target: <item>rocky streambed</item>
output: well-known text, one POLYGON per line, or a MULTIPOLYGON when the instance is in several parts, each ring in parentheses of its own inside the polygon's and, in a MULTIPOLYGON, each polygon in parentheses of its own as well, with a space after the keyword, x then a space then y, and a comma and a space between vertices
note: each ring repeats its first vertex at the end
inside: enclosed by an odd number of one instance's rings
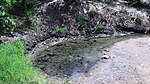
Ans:
MULTIPOLYGON (((52 45, 50 44, 40 51, 34 53, 33 55, 34 55, 32 59, 33 62, 36 67, 40 68, 41 71, 48 75, 48 76, 53 83, 63 83, 66 78, 70 79, 69 83, 74 84, 119 84, 137 84, 138 80, 138 78, 139 77, 134 77, 135 75, 133 74, 138 74, 140 75, 136 75, 139 76, 141 75, 137 72, 133 73, 132 72, 138 68, 141 70, 141 65, 146 66, 142 63, 140 64, 141 60, 148 60, 149 51, 147 49, 148 49, 148 45, 149 40, 147 40, 148 38, 144 39, 140 39, 128 41, 123 41, 129 39, 134 38, 143 37, 147 37, 149 36, 141 35, 134 35, 132 36, 123 36, 113 37, 99 38, 87 40, 74 41, 74 42, 71 41, 59 43, 60 44, 52 45), (128 79, 134 79, 135 82, 131 81, 128 81, 128 79), (117 42, 118 42, 120 43, 115 44, 112 48, 111 46, 117 42), (141 57, 146 56, 147 59, 141 57), (142 54, 140 56, 140 53, 144 53, 142 54), (137 44, 137 42, 139 43, 141 44, 137 44), (147 51, 143 51, 146 49, 147 51), (124 42, 121 42, 118 41, 122 41, 124 42), (111 48, 109 49, 110 46, 111 48)), ((144 81, 144 83, 141 81, 142 84, 148 84, 148 83, 144 81)), ((143 78, 139 80, 144 80, 143 78)))

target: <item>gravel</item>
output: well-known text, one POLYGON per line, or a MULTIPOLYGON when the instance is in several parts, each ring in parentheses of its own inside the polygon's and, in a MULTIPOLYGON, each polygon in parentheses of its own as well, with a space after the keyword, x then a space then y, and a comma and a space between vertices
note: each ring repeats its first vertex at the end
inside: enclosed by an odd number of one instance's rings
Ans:
POLYGON ((81 74, 80 76, 73 78, 70 80, 70 84, 150 84, 150 70, 150 57, 149 59, 150 53, 150 38, 148 37, 145 38, 131 39, 114 44, 114 46, 112 46, 107 54, 107 56, 110 56, 110 59, 106 60, 106 59, 101 62, 97 63, 87 74, 89 75, 81 74))

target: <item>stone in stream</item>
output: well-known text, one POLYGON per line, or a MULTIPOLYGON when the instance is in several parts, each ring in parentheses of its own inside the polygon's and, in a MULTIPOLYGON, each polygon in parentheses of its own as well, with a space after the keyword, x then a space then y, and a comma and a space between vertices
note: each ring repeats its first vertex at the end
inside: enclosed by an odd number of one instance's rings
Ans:
POLYGON ((104 55, 100 58, 103 59, 109 59, 111 57, 107 55, 104 55))

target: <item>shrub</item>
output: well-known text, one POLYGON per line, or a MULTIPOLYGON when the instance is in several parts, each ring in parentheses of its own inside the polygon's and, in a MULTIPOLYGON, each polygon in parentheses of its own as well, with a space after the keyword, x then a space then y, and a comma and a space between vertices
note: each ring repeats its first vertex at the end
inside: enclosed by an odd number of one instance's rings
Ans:
POLYGON ((104 25, 99 23, 99 24, 96 25, 96 30, 100 31, 100 30, 104 29, 104 25))
POLYGON ((61 27, 58 27, 57 30, 58 33, 61 34, 65 32, 65 28, 61 27))
POLYGON ((0 31, 1 29, 0 33, 3 33, 1 32, 5 33, 10 30, 17 25, 16 24, 15 22, 8 12, 8 9, 9 11, 10 7, 12 7, 12 5, 16 3, 16 0, 1 0, 0 3, 0 31))
POLYGON ((11 30, 17 26, 13 17, 11 16, 16 15, 23 15, 21 16, 25 17, 27 23, 31 23, 26 25, 30 25, 31 24, 32 16, 33 18, 32 14, 33 8, 37 1, 38 0, 0 0, 0 31, 1 29, 0 33, 7 33, 11 30), (20 11, 22 12, 19 12, 20 11))
POLYGON ((87 27, 85 29, 85 33, 87 34, 92 33, 92 29, 87 27))
POLYGON ((78 22, 82 25, 85 24, 85 20, 86 16, 83 14, 77 14, 75 18, 76 18, 77 22, 78 22))

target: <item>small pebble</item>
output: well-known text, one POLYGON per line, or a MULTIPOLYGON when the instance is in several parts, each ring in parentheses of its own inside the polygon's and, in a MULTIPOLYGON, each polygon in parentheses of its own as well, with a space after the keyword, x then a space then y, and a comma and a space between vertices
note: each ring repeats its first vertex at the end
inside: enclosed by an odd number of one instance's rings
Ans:
POLYGON ((104 55, 100 58, 103 59, 108 59, 110 57, 108 55, 104 55))
POLYGON ((108 48, 103 51, 109 52, 108 51, 110 50, 108 48))

